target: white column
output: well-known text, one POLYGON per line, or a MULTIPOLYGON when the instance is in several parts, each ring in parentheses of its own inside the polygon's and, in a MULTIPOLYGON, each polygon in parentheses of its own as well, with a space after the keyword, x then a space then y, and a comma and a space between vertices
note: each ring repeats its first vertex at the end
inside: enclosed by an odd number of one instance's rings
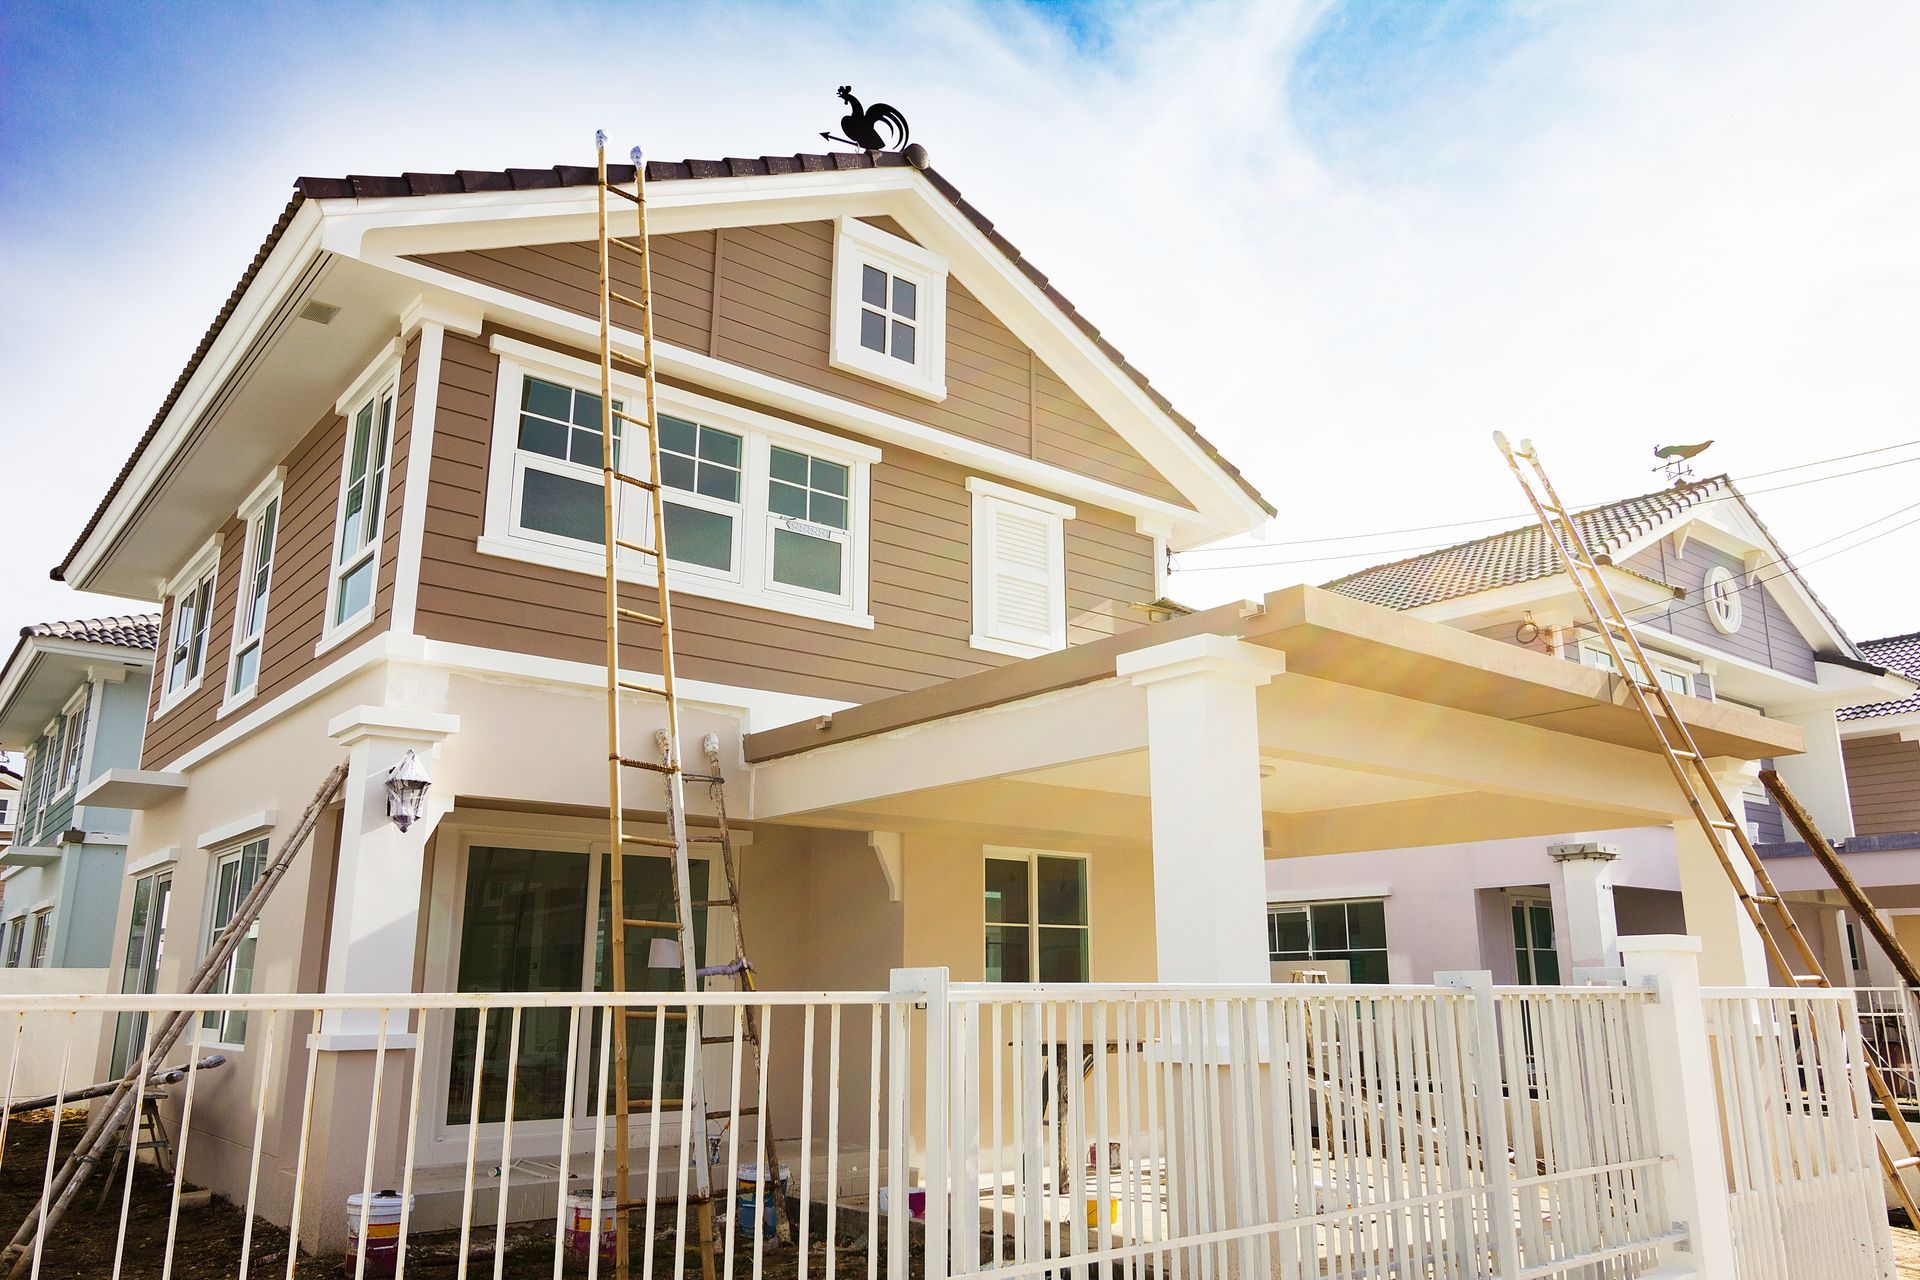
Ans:
MULTIPOLYGON (((1776 757, 1775 771, 1799 799, 1828 840, 1843 840, 1855 834, 1840 734, 1834 708, 1828 705, 1794 710, 1768 710, 1769 716, 1801 728, 1807 748, 1803 754, 1776 757)), ((1785 838, 1791 841, 1798 838, 1789 826, 1785 838)))
POLYGON ((1618 846, 1596 842, 1549 844, 1548 852, 1558 866, 1565 905, 1565 927, 1573 970, 1617 968, 1619 964, 1618 935, 1611 872, 1620 852, 1618 846))
MULTIPOLYGON (((452 802, 453 788, 437 777, 427 791, 423 816, 403 833, 388 815, 386 784, 388 771, 412 749, 433 774, 435 745, 458 729, 458 716, 403 708, 360 706, 340 714, 329 725, 329 734, 349 751, 349 774, 342 798, 341 832, 324 991, 331 993, 381 993, 411 990, 419 931, 425 843, 452 802)), ((372 1048, 379 1016, 370 1010, 327 1013, 321 1035, 323 1047, 330 1049, 372 1048)), ((403 1025, 403 1014, 391 1018, 395 1031, 403 1025)))
POLYGON ((1649 1087, 1657 1146, 1673 1158, 1665 1179, 1669 1213, 1688 1232, 1684 1246, 1662 1245, 1656 1263, 1662 1276, 1734 1277, 1735 1266, 1718 1103, 1701 996, 1700 941, 1692 937, 1654 935, 1620 938, 1629 986, 1653 987, 1658 999, 1645 1010, 1646 1059, 1658 1074, 1649 1087))
POLYGON ((1158 981, 1171 983, 1266 982, 1269 977, 1265 924, 1266 889, 1256 690, 1286 669, 1284 655, 1276 650, 1216 635, 1197 635, 1120 655, 1116 671, 1146 690, 1149 750, 1158 981))
MULTIPOLYGON (((1704 944, 1699 969, 1704 980, 1715 986, 1766 986, 1770 981, 1765 948, 1711 842, 1697 821, 1690 819, 1674 823, 1675 851, 1687 930, 1704 944)), ((1747 761, 1709 761, 1737 819, 1744 819, 1743 793, 1756 767, 1747 761)), ((1730 847, 1729 860, 1749 893, 1755 888, 1752 875, 1738 849, 1730 847)))

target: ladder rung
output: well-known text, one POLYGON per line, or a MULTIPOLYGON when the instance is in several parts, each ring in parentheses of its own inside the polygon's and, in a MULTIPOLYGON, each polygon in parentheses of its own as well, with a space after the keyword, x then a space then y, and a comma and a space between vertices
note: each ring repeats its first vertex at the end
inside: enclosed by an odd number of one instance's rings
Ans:
POLYGON ((646 305, 639 299, 624 294, 617 291, 609 290, 609 299, 637 308, 645 309, 646 305))
POLYGON ((634 621, 657 626, 662 624, 662 619, 653 615, 625 607, 618 607, 617 611, 619 616, 634 621))
POLYGON ((1680 748, 1670 748, 1671 754, 1677 758, 1684 759, 1698 760, 1702 758, 1695 752, 1680 748))
MULTIPOLYGON (((613 417, 646 429, 651 429, 651 425, 646 419, 629 414, 617 408, 612 411, 613 417)), ((644 369, 644 362, 628 360, 628 363, 639 365, 644 369)))
POLYGON ((1781 900, 1777 896, 1769 895, 1754 894, 1749 896, 1751 901, 1759 905, 1779 905, 1781 900))
POLYGON ((641 204, 641 197, 636 193, 627 191, 623 188, 608 182, 603 182, 599 184, 609 193, 623 198, 636 204, 641 204))
POLYGON ((688 838, 690 843, 724 843, 728 840, 726 836, 715 834, 713 835, 690 835, 688 838))
POLYGON ((618 680, 617 684, 620 689, 631 692, 646 694, 657 697, 665 698, 665 691, 661 689, 631 681, 623 680, 618 680))
POLYGON ((705 908, 717 908, 738 909, 737 902, 729 897, 724 899, 700 900, 693 904, 696 909, 705 908))
MULTIPOLYGON (((669 774, 677 771, 677 767, 672 765, 659 762, 636 759, 618 755, 614 755, 609 758, 616 760, 623 766, 663 774, 669 774)), ((668 841, 669 846, 674 842, 668 841)))
POLYGON ((656 554, 652 548, 628 541, 616 538, 614 543, 619 548, 651 556, 656 554))
POLYGON ((1794 985, 1800 985, 1824 987, 1828 984, 1822 975, 1815 974, 1809 975, 1804 974, 1793 976, 1794 985))
POLYGON ((707 1120, 735 1117, 757 1116, 761 1110, 757 1107, 745 1107, 735 1111, 726 1109, 712 1110, 706 1113, 707 1120))
MULTIPOLYGON (((636 1110, 658 1110, 663 1107, 678 1107, 683 1105, 684 1100, 679 1098, 661 1098, 657 1099, 637 1098, 628 1098, 627 1103, 629 1111, 636 1110)), ((629 1209, 646 1207, 647 1202, 641 1201, 623 1206, 616 1206, 616 1210, 623 1207, 629 1209)))
POLYGON ((687 772, 683 772, 683 777, 689 781, 707 784, 719 784, 724 783, 724 778, 718 775, 687 772))
POLYGON ((629 1009, 623 1011, 625 1017, 632 1019, 648 1019, 685 1020, 688 1014, 683 1010, 629 1009))
POLYGON ((1739 829, 1739 824, 1731 821, 1714 819, 1709 819, 1709 825, 1717 829, 1730 830, 1735 830, 1739 829))
POLYGON ((622 923, 625 927, 645 929, 671 929, 677 931, 680 927, 678 921, 666 921, 635 918, 622 918, 622 923))
POLYGON ((605 473, 634 486, 650 492, 656 492, 658 488, 651 482, 613 468, 602 468, 605 473))
POLYGON ((646 251, 642 245, 618 237, 608 236, 609 245, 615 246, 644 259, 646 251))
POLYGON ((734 1038, 730 1035, 709 1035, 701 1037, 701 1045, 733 1044, 734 1038))
POLYGON ((635 844, 649 847, 673 849, 678 847, 676 842, 670 838, 628 835, 623 834, 621 838, 623 844, 635 844))
POLYGON ((1890 1165, 1896 1170, 1900 1170, 1920 1166, 1920 1155, 1911 1155, 1904 1157, 1890 1159, 1890 1165))

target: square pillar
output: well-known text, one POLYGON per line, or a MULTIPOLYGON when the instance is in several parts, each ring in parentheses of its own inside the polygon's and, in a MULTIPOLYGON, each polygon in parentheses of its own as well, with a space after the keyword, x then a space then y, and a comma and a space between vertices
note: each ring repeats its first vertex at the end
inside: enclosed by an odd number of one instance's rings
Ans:
MULTIPOLYGON (((458 716, 401 708, 360 706, 340 714, 329 724, 329 734, 349 752, 349 775, 342 793, 341 831, 324 990, 329 993, 381 993, 411 990, 419 932, 425 844, 451 803, 455 789, 437 777, 428 788, 422 816, 403 832, 389 815, 386 786, 388 773, 410 749, 433 772, 435 745, 458 729, 458 716)), ((379 1016, 375 1011, 332 1011, 325 1015, 319 1038, 326 1049, 374 1048, 379 1016)), ((399 1047, 405 1014, 391 1015, 388 1048, 399 1047)))
POLYGON ((1612 864, 1619 858, 1619 846, 1596 842, 1550 844, 1547 851, 1559 868, 1564 905, 1565 929, 1573 973, 1583 969, 1612 969, 1619 965, 1618 932, 1611 875, 1612 864))
MULTIPOLYGON (((1690 819, 1674 823, 1675 852, 1688 934, 1701 940, 1700 981, 1708 985, 1741 987, 1770 985, 1771 981, 1765 948, 1710 839, 1697 821, 1690 819)), ((1714 777, 1737 817, 1744 816, 1743 794, 1758 766, 1748 761, 1710 760, 1714 777)), ((1730 848, 1727 858, 1749 894, 1755 890, 1753 876, 1738 848, 1730 848)))
POLYGON ((1157 979, 1164 983, 1267 983, 1265 862, 1256 691, 1286 669, 1280 651, 1217 635, 1197 635, 1120 655, 1115 669, 1146 691, 1152 821, 1157 979))

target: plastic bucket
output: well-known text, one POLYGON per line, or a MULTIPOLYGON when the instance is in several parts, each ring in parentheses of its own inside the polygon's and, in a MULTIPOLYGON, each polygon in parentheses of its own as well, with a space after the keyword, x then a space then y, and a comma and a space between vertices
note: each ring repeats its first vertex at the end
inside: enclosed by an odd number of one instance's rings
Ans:
POLYGON ((769 1193, 765 1205, 756 1212, 756 1188, 757 1164, 746 1164, 739 1167, 737 1181, 737 1213, 738 1231, 743 1237, 752 1238, 754 1221, 759 1221, 761 1236, 769 1241, 778 1237, 778 1198, 784 1198, 789 1177, 789 1168, 783 1164, 779 1166, 771 1184, 764 1188, 769 1193))
POLYGON ((361 1238, 363 1206, 365 1215, 365 1275, 384 1277, 395 1275, 400 1251, 400 1227, 403 1199, 395 1190, 380 1190, 365 1199, 359 1192, 348 1195, 346 1206, 348 1241, 348 1258, 350 1262, 360 1255, 363 1242, 361 1238))
MULTIPOLYGON (((594 1198, 590 1192, 574 1192, 568 1194, 566 1201, 566 1226, 564 1236, 564 1248, 568 1261, 575 1266, 584 1267, 588 1265, 593 1248, 594 1230, 594 1198)), ((598 1250, 602 1264, 608 1264, 614 1260, 617 1238, 616 1213, 617 1195, 606 1191, 600 1198, 598 1250)))

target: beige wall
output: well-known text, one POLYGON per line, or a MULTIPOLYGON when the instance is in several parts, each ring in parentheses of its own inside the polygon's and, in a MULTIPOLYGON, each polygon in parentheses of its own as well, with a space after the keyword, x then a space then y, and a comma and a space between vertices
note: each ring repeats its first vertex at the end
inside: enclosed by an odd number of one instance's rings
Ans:
POLYGON ((1892 834, 1920 831, 1920 741, 1902 740, 1898 735, 1889 735, 1843 739, 1843 753, 1856 833, 1862 835, 1892 834))

